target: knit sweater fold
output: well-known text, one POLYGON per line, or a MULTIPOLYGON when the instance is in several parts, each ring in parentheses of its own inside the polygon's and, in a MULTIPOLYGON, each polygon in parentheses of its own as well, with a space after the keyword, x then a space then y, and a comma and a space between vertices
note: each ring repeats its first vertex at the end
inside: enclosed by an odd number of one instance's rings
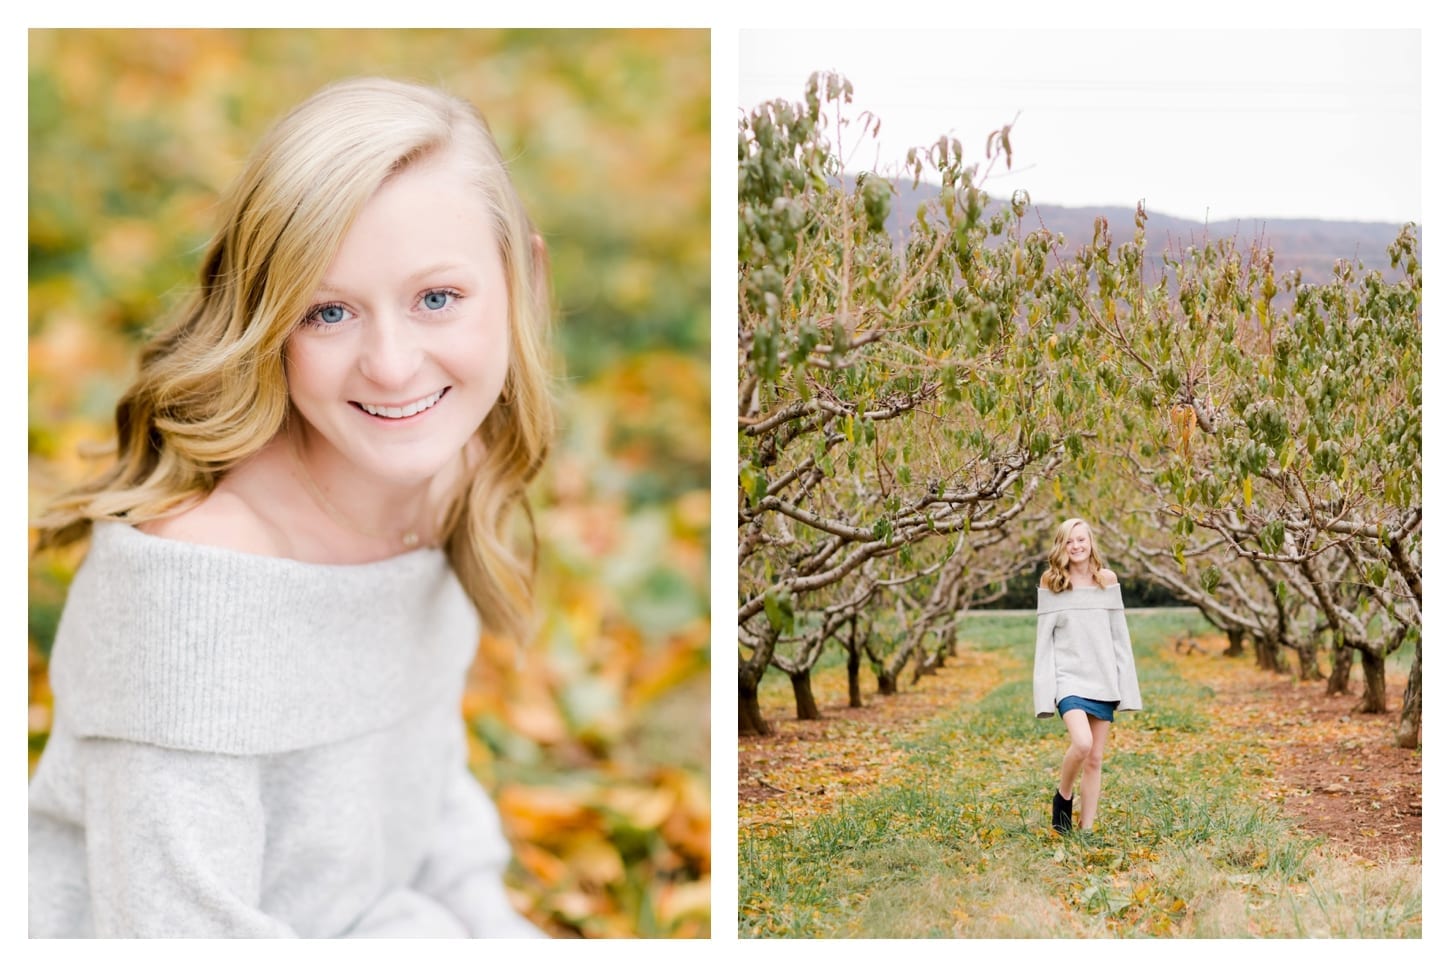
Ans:
POLYGON ((364 565, 315 565, 153 537, 124 524, 99 522, 71 586, 52 652, 53 730, 30 787, 30 930, 32 936, 538 936, 538 931, 510 907, 500 878, 510 856, 496 810, 470 773, 460 710, 463 682, 480 633, 476 614, 441 550, 425 549, 364 565))
POLYGON ((1106 588, 1073 588, 1056 593, 1044 588, 1038 588, 1038 622, 1034 671, 1034 711, 1038 718, 1054 716, 1057 702, 1070 695, 1103 701, 1117 701, 1119 710, 1141 710, 1142 703, 1119 583, 1106 588))
POLYGON ((478 632, 475 612, 440 550, 421 550, 367 565, 315 565, 152 537, 123 524, 97 523, 92 548, 72 582, 50 665, 54 691, 77 735, 125 739, 175 748, 229 754, 269 754, 336 741, 390 725, 420 705, 441 700, 458 685, 473 656, 478 632))

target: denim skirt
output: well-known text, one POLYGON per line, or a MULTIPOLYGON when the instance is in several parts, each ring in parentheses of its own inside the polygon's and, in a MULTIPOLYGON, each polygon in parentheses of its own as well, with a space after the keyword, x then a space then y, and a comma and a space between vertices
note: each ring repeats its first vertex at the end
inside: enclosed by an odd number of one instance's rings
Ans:
POLYGON ((1114 721, 1114 710, 1120 702, 1116 701, 1102 701, 1083 698, 1075 695, 1066 697, 1057 703, 1058 712, 1061 717, 1066 711, 1074 709, 1081 709, 1091 717, 1110 722, 1114 721))

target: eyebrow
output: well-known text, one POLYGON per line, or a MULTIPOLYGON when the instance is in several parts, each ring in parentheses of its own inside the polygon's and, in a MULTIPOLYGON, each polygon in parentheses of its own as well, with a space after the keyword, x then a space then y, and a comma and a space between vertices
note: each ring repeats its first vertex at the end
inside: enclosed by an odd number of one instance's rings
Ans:
MULTIPOLYGON (((406 283, 416 283, 427 277, 441 273, 460 270, 468 271, 467 263, 451 260, 446 260, 425 267, 411 274, 402 281, 406 283)), ((314 291, 318 294, 338 294, 345 293, 346 289, 324 279, 318 285, 314 291)))

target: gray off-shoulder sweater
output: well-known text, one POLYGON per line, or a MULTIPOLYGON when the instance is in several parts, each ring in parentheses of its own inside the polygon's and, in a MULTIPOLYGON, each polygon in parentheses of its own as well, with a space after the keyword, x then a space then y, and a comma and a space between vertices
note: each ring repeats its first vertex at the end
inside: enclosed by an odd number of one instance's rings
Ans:
POLYGON ((500 878, 510 854, 494 806, 469 771, 460 706, 464 677, 477 643, 478 619, 441 550, 425 549, 366 565, 323 566, 156 538, 119 523, 97 523, 87 555, 72 584, 52 652, 53 731, 29 788, 29 932, 32 937, 147 936, 238 937, 430 936, 541 936, 537 929, 511 907, 500 878))
POLYGON ((1070 695, 1104 701, 1119 701, 1118 710, 1142 710, 1142 703, 1119 583, 1106 588, 1072 588, 1057 594, 1045 588, 1038 588, 1038 620, 1034 674, 1034 707, 1037 718, 1050 718, 1055 714, 1057 702, 1070 695))

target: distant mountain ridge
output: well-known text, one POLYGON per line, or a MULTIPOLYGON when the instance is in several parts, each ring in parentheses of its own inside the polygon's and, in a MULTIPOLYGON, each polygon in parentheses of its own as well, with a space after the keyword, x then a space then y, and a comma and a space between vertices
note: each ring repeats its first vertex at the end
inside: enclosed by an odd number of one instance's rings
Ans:
MULTIPOLYGON (((1377 270, 1390 279, 1398 277, 1398 271, 1391 271, 1386 251, 1402 227, 1400 223, 1304 219, 1232 219, 1204 222, 1155 213, 1149 208, 1146 229, 1146 249, 1151 267, 1161 267, 1160 256, 1166 251, 1180 252, 1189 246, 1202 247, 1205 241, 1235 237, 1241 251, 1256 241, 1273 249, 1275 273, 1281 277, 1291 269, 1299 269, 1305 282, 1318 284, 1332 280, 1335 262, 1341 259, 1362 262, 1366 270, 1377 270)), ((1128 207, 1070 207, 1033 203, 1024 220, 1031 229, 1043 228, 1067 238, 1063 251, 1071 255, 1092 241, 1094 221, 1100 215, 1107 218, 1114 247, 1133 239, 1135 209, 1128 207)), ((897 193, 886 228, 895 237, 903 236, 915 219, 919 204, 939 198, 940 186, 924 182, 913 189, 910 179, 894 182, 897 193)), ((994 212, 1005 203, 995 198, 987 211, 994 212)))

